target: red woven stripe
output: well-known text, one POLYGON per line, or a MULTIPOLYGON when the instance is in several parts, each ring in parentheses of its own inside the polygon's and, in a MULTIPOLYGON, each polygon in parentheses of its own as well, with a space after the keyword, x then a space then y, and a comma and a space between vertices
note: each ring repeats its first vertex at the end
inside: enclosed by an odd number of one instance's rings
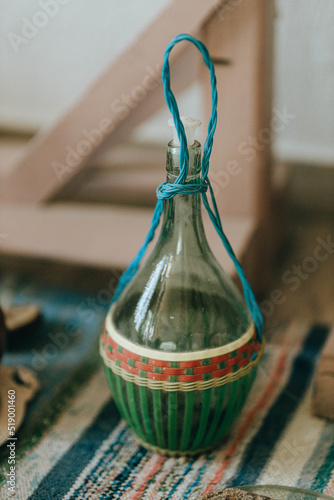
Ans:
POLYGON ((169 376, 165 374, 161 374, 149 372, 148 371, 146 377, 149 379, 160 381, 169 381, 169 376))
POLYGON ((202 366, 202 361, 200 358, 199 360, 185 361, 180 361, 179 363, 179 367, 182 368, 186 369, 187 368, 194 368, 200 366, 202 366))
POLYGON ((128 357, 130 356, 124 354, 117 351, 113 351, 113 354, 112 354, 115 358, 116 359, 120 360, 121 362, 128 363, 128 359, 132 359, 128 357))
POLYGON ((165 367, 169 368, 170 366, 170 361, 166 361, 160 360, 149 359, 148 361, 148 365, 150 365, 150 369, 153 370, 153 368, 157 366, 161 367, 165 367))
MULTIPOLYGON (((123 368, 129 366, 132 368, 128 363, 128 358, 124 356, 120 353, 117 353, 117 356, 115 352, 111 353, 107 350, 106 349, 106 353, 108 358, 109 359, 115 363, 117 362, 115 361, 121 361, 121 365, 123 368)), ((137 367, 137 371, 138 370, 141 368, 137 367)))
POLYGON ((203 374, 207 373, 211 373, 212 378, 218 378, 229 374, 233 372, 233 367, 236 365, 241 368, 247 365, 250 361, 251 355, 260 349, 260 344, 254 340, 256 335, 246 344, 240 347, 237 351, 237 355, 232 358, 230 353, 210 358, 211 364, 202 366, 202 360, 184 361, 179 362, 179 368, 171 368, 169 361, 149 359, 147 364, 141 361, 142 356, 124 349, 122 353, 118 351, 118 346, 113 339, 103 332, 103 340, 105 344, 105 351, 108 358, 115 363, 119 360, 122 368, 128 372, 138 376, 140 375, 140 371, 144 371, 149 379, 160 381, 170 381, 170 376, 177 376, 179 382, 185 382, 189 383, 203 380, 203 374), (185 375, 185 371, 188 367, 193 369, 193 375, 185 375), (162 367, 162 373, 154 373, 154 367, 162 367), (226 364, 225 368, 219 369, 219 363, 224 362, 226 364), (128 364, 130 359, 134 361, 134 367, 128 364), (242 356, 243 352, 247 352, 247 357, 242 356), (109 350, 108 346, 112 346, 112 354, 109 350))
POLYGON ((198 374, 209 373, 219 368, 219 365, 217 364, 209 364, 211 365, 201 366, 194 368, 194 374, 198 374))
POLYGON ((234 365, 239 363, 240 362, 242 358, 241 354, 238 355, 226 361, 226 366, 234 366, 234 365))
POLYGON ((109 337, 111 336, 106 335, 107 341, 107 343, 113 347, 113 349, 117 349, 118 346, 114 340, 109 337))
POLYGON ((127 359, 131 359, 135 361, 141 361, 142 357, 142 356, 131 352, 125 349, 124 348, 122 353, 124 357, 125 355, 127 359))
POLYGON ((203 380, 203 376, 201 374, 197 374, 195 375, 185 375, 179 376, 178 381, 181 382, 195 382, 203 380))
POLYGON ((146 371, 147 371, 148 367, 149 366, 145 363, 141 363, 143 362, 136 361, 135 364, 136 367, 141 370, 146 371))
POLYGON ((243 353, 245 351, 249 349, 250 345, 254 343, 255 336, 253 336, 247 343, 243 345, 239 348, 238 348, 237 352, 239 353, 243 353))
POLYGON ((240 367, 244 367, 245 366, 250 362, 250 358, 248 357, 243 359, 242 359, 239 364, 240 367))
POLYGON ((126 363, 122 362, 120 365, 124 370, 135 375, 140 375, 140 370, 137 368, 131 366, 126 363))
MULTIPOLYGON (((151 372, 146 372, 146 378, 159 381, 170 381, 170 377, 172 370, 181 370, 179 369, 165 369, 163 373, 160 374, 151 372)), ((192 375, 185 375, 183 374, 179 375, 174 372, 173 375, 178 375, 178 382, 195 382, 203 380, 203 374, 199 373, 196 373, 192 375)), ((222 369, 214 370, 211 374, 211 378, 217 378, 222 377, 229 374, 233 372, 232 365, 222 369)), ((126 362, 121 362, 120 366, 126 371, 139 376, 141 370, 139 366, 132 367, 126 362)), ((248 358, 244 358, 240 364, 240 367, 246 366, 250 360, 248 358)), ((116 362, 115 356, 111 356, 107 356, 112 360, 110 361, 116 362)))
POLYGON ((163 373, 169 376, 174 376, 183 375, 184 373, 184 369, 182 368, 163 368, 163 373))
POLYGON ((106 348, 105 353, 108 359, 114 362, 116 361, 116 359, 114 355, 112 355, 106 348))
MULTIPOLYGON (((162 372, 168 376, 176 376, 184 374, 184 369, 180 368, 176 368, 162 367, 162 372)), ((148 366, 148 364, 143 363, 135 361, 135 367, 140 368, 138 369, 153 373, 154 366, 148 366)))
POLYGON ((211 373, 212 378, 217 378, 222 377, 229 374, 230 372, 231 374, 233 370, 232 367, 228 367, 218 370, 215 371, 211 373))
POLYGON ((226 353, 226 354, 218 356, 211 358, 211 363, 216 363, 218 364, 222 362, 225 362, 231 358, 230 353, 226 353))

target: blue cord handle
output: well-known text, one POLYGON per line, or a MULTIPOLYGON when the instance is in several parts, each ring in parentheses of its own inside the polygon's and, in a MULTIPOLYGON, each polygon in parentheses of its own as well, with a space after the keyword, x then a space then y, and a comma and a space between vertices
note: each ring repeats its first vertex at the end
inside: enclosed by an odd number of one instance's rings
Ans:
POLYGON ((159 224, 163 208, 163 200, 172 198, 177 194, 190 194, 201 193, 203 203, 216 230, 228 254, 233 262, 241 282, 246 303, 253 318, 258 338, 262 342, 263 316, 257 304, 254 294, 242 268, 224 232, 211 183, 208 177, 209 167, 209 161, 213 144, 213 139, 217 123, 217 90, 214 66, 207 49, 202 42, 187 34, 178 34, 167 46, 163 62, 162 77, 166 102, 173 118, 180 144, 180 173, 174 183, 163 182, 157 189, 157 196, 158 200, 154 212, 150 229, 143 244, 135 258, 131 262, 127 269, 121 276, 113 298, 113 302, 117 300, 122 291, 138 270, 139 265, 148 245, 154 237, 155 231, 159 224), (212 111, 208 126, 208 134, 204 145, 201 172, 200 184, 185 184, 188 172, 189 160, 189 155, 186 136, 176 100, 170 86, 170 69, 168 59, 171 51, 175 44, 182 41, 188 41, 194 44, 201 53, 205 63, 210 72, 212 111), (210 194, 212 209, 207 196, 207 190, 210 194))

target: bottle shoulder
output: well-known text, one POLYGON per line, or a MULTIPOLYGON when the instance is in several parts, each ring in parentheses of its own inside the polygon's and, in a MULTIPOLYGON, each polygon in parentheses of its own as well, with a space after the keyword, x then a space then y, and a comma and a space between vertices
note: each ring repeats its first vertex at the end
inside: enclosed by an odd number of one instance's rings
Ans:
POLYGON ((251 318, 237 289, 215 260, 206 259, 199 260, 192 255, 168 254, 156 258, 152 255, 121 295, 114 307, 113 320, 116 329, 123 335, 134 342, 151 348, 172 351, 181 351, 198 350, 216 347, 232 342, 243 335, 251 323, 251 318))

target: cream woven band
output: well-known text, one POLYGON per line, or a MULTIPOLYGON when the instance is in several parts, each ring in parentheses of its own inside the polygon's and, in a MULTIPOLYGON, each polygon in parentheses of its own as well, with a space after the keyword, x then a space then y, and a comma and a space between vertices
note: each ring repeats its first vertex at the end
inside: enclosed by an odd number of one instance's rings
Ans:
POLYGON ((248 342, 253 337, 255 330, 254 322, 252 321, 247 331, 240 338, 221 347, 207 349, 199 351, 183 352, 169 352, 152 349, 146 347, 132 342, 119 333, 115 327, 112 320, 114 305, 112 305, 106 319, 106 332, 116 343, 118 345, 131 352, 134 352, 139 355, 145 357, 158 360, 178 362, 183 361, 191 361, 220 356, 236 350, 248 342))

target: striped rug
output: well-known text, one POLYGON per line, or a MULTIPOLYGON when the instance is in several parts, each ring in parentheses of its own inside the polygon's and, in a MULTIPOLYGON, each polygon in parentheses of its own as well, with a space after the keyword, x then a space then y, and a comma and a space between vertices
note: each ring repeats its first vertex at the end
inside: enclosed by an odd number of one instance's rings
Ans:
MULTIPOLYGON (((192 458, 168 458, 148 451, 138 444, 119 415, 109 393, 102 368, 96 370, 69 400, 53 423, 30 448, 26 448, 17 464, 16 499, 66 500, 77 499, 154 499, 196 499, 215 488, 248 484, 278 484, 312 489, 334 497, 334 424, 311 415, 310 406, 312 387, 311 382, 318 356, 329 332, 329 328, 323 325, 292 325, 287 328, 278 329, 271 337, 251 392, 244 408, 226 439, 219 448, 208 454, 192 458)), ((6 498, 6 486, 3 482, 0 498, 6 498)), ((0 473, 5 474, 8 467, 4 459, 0 473)))

